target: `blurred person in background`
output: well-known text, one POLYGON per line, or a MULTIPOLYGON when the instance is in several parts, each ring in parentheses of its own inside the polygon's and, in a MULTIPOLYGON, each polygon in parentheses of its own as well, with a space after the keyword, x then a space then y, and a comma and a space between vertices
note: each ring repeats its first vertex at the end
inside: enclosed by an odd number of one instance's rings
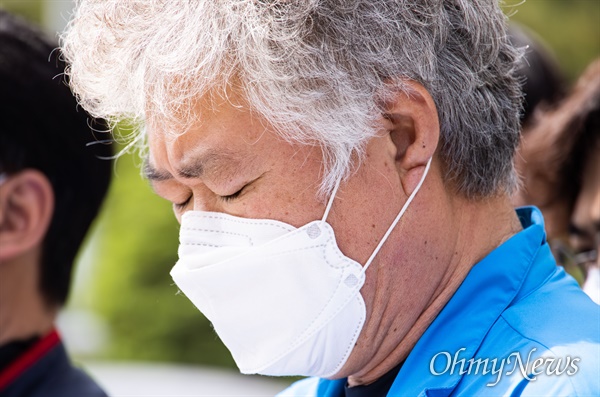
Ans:
POLYGON ((209 319, 244 374, 312 376, 283 391, 282 396, 355 396, 594 395, 600 393, 600 323, 577 321, 600 313, 573 279, 555 264, 546 240, 542 215, 535 207, 514 210, 509 198, 518 181, 512 164, 520 133, 521 90, 515 74, 519 53, 507 39, 506 18, 495 0, 407 1, 160 1, 116 2, 82 0, 62 44, 73 88, 85 108, 97 117, 135 120, 143 124, 138 139, 147 143, 146 174, 157 194, 172 202, 176 218, 181 222, 179 260, 170 273, 178 287, 209 319))
POLYGON ((79 107, 64 80, 64 65, 55 44, 34 27, 0 9, 0 396, 5 397, 99 397, 106 395, 83 371, 72 366, 54 324, 58 312, 67 299, 74 260, 88 229, 97 214, 109 185, 112 163, 98 158, 111 156, 111 146, 97 143, 90 127, 103 128, 102 123, 94 124, 87 113, 79 107))
POLYGON ((600 241, 600 58, 592 63, 580 77, 567 97, 536 112, 531 122, 525 126, 515 165, 524 179, 514 199, 516 205, 534 204, 540 208, 546 220, 548 239, 559 261, 572 273, 585 280, 583 288, 596 303, 600 303, 600 276, 598 266, 598 252, 600 241))
POLYGON ((521 126, 527 127, 535 112, 540 109, 555 102, 563 97, 567 86, 567 82, 554 55, 541 38, 534 32, 514 22, 509 25, 509 37, 511 42, 515 47, 524 49, 524 54, 519 63, 516 74, 520 82, 524 94, 521 118, 521 126))

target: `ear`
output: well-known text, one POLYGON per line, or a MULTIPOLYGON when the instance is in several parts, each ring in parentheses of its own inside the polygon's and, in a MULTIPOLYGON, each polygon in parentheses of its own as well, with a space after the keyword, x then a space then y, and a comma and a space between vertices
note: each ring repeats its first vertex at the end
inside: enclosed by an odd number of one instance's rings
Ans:
POLYGON ((38 170, 27 169, 16 174, 10 175, 0 187, 0 263, 10 260, 40 245, 42 242, 50 223, 54 207, 54 195, 49 180, 38 170))
POLYGON ((428 160, 433 157, 439 141, 440 129, 437 109, 433 100, 428 91, 419 83, 412 81, 402 82, 408 89, 408 93, 400 90, 389 96, 383 103, 383 126, 389 133, 396 150, 395 162, 404 191, 409 195, 415 189, 418 184, 428 160))

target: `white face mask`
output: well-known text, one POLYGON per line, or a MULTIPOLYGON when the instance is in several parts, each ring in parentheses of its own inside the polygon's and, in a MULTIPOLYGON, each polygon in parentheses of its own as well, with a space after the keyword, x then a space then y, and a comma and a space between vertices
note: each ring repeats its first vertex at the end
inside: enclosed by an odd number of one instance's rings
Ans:
POLYGON ((217 333, 228 348, 242 373, 280 376, 291 375, 330 377, 338 373, 349 357, 365 321, 365 306, 360 290, 364 283, 366 270, 420 188, 430 167, 430 158, 419 183, 364 266, 345 256, 337 246, 333 229, 326 221, 339 184, 331 195, 322 220, 313 221, 299 228, 274 220, 240 218, 222 213, 189 211, 182 216, 180 235, 179 260, 171 271, 171 275, 179 288, 212 323, 217 333))

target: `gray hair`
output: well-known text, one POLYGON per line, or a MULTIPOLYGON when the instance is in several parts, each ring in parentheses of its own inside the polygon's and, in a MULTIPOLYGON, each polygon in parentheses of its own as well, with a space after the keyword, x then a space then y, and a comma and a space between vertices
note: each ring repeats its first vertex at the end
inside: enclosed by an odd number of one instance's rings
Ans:
POLYGON ((322 146, 326 171, 322 186, 323 192, 331 189, 338 178, 347 175, 354 159, 361 158, 366 142, 378 132, 375 120, 382 115, 381 100, 396 92, 409 92, 404 81, 413 80, 420 83, 429 91, 438 109, 441 128, 441 155, 445 178, 461 193, 472 198, 488 196, 512 190, 516 183, 512 160, 518 140, 521 97, 519 86, 513 75, 519 52, 510 44, 506 34, 506 18, 495 0, 130 0, 123 1, 80 0, 70 28, 62 38, 64 55, 70 64, 70 82, 83 107, 96 117, 143 120, 146 111, 162 120, 165 127, 174 120, 189 125, 198 115, 191 112, 194 99, 238 84, 249 106, 274 126, 287 140, 322 146))

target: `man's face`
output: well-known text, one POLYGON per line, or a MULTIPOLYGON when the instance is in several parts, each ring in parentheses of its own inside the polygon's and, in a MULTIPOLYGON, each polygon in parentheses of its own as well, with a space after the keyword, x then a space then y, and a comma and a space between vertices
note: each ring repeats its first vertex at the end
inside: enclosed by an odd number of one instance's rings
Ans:
MULTIPOLYGON (((319 198, 318 192, 323 172, 322 151, 316 146, 293 144, 281 139, 267 122, 252 114, 238 97, 229 94, 229 100, 214 104, 204 101, 197 103, 200 119, 186 133, 172 137, 148 128, 150 151, 146 173, 157 193, 174 204, 174 211, 179 221, 184 212, 194 210, 221 212, 247 218, 279 220, 298 227, 323 217, 327 198, 319 198)), ((450 223, 424 199, 424 190, 431 190, 432 177, 430 172, 427 184, 396 227, 367 271, 365 284, 361 290, 367 310, 367 320, 352 355, 346 365, 349 371, 358 370, 370 356, 376 353, 392 328, 399 336, 408 331, 431 299, 444 272, 439 267, 450 260, 435 251, 444 247, 442 243, 436 243, 436 232, 447 234, 442 226, 450 223), (389 310, 401 312, 401 318, 385 315, 389 310), (403 322, 401 326, 392 325, 399 321, 403 322), (420 266, 417 272, 413 266, 420 266)), ((338 246, 345 255, 364 265, 408 197, 402 188, 401 175, 395 163, 396 147, 389 133, 382 128, 381 135, 371 139, 367 145, 365 158, 346 181, 342 181, 327 221, 334 229, 338 246)))
MULTIPOLYGON (((149 131, 150 155, 146 172, 156 192, 173 203, 175 213, 179 221, 184 211, 195 210, 221 212, 241 217, 273 219, 285 222, 297 227, 322 217, 327 201, 317 195, 323 173, 322 153, 319 147, 289 143, 277 136, 273 128, 250 112, 245 105, 235 106, 224 100, 212 108, 205 102, 200 102, 201 122, 196 124, 187 132, 178 136, 167 136, 157 131, 149 131)), ((394 165, 379 153, 379 158, 369 155, 365 162, 347 182, 342 182, 328 220, 335 230, 340 248, 348 256, 364 264, 398 211, 399 199, 399 180, 393 169, 394 165)), ((373 139, 369 146, 369 152, 390 152, 388 157, 393 157, 394 146, 388 136, 373 139)))

